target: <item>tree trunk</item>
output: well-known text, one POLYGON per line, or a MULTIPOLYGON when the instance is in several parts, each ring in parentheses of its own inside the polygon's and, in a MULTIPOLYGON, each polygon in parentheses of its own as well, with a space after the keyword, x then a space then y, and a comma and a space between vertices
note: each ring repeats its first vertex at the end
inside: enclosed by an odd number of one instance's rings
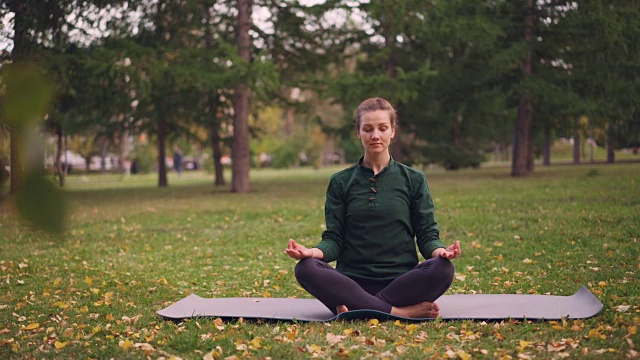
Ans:
POLYGON ((594 161, 594 153, 595 141, 594 130, 592 126, 590 126, 590 130, 589 149, 589 154, 590 162, 593 163, 594 161))
MULTIPOLYGON (((249 91, 246 78, 235 86, 234 103, 234 134, 232 146, 232 177, 231 192, 245 193, 250 191, 250 181, 249 177, 250 163, 249 138, 248 118, 249 114, 249 91)), ((250 39, 249 32, 251 25, 251 14, 252 0, 238 0, 238 8, 236 42, 239 56, 247 67, 250 62, 250 39)))
MULTIPOLYGON (((404 155, 405 151, 404 149, 406 145, 403 140, 402 132, 396 132, 395 136, 393 140, 393 144, 390 148, 391 155, 395 160, 403 163, 408 162, 404 155)), ((387 76, 391 79, 396 79, 397 75, 397 66, 396 51, 389 51, 389 55, 384 65, 387 76)), ((392 22, 390 18, 384 19, 383 31, 384 33, 385 47, 389 49, 394 47, 395 40, 395 36, 393 33, 392 22)), ((401 104, 396 104, 396 110, 400 110, 401 104)))
POLYGON ((216 121, 212 121, 210 126, 211 136, 211 142, 213 154, 213 163, 214 167, 215 177, 214 185, 218 186, 225 185, 224 175, 224 171, 223 166, 221 162, 222 155, 222 151, 220 133, 220 124, 216 121))
MULTIPOLYGON (((24 184, 25 171, 24 167, 25 135, 25 130, 15 124, 10 129, 10 194, 14 194, 18 193, 24 184)), ((27 24, 25 20, 25 11, 27 4, 19 0, 15 0, 8 2, 9 10, 14 13, 14 25, 13 48, 11 55, 13 63, 17 63, 25 58, 28 50, 26 37, 27 31, 27 24)))
POLYGON ((573 138, 573 164, 580 164, 581 162, 581 157, 580 136, 579 131, 580 121, 580 117, 578 116, 577 115, 574 121, 573 138))
POLYGON ((611 134, 610 133, 607 139, 607 163, 612 164, 617 161, 616 160, 616 154, 615 152, 616 142, 613 138, 611 134))
POLYGON ((551 128, 549 125, 545 125, 544 132, 543 154, 543 166, 549 166, 550 164, 551 139, 551 128))
MULTIPOLYGON (((224 169, 221 161, 222 155, 222 147, 220 133, 220 122, 218 119, 218 110, 220 103, 219 93, 218 95, 216 90, 210 90, 207 98, 210 120, 210 132, 213 157, 213 164, 215 176, 214 185, 219 186, 225 185, 224 174, 224 169)), ((211 49, 213 46, 213 38, 211 28, 211 9, 207 7, 205 15, 207 26, 205 40, 207 49, 211 49)))
POLYGON ((107 141, 108 141, 105 136, 100 136, 98 140, 99 153, 100 159, 100 173, 105 173, 106 171, 106 163, 107 145, 107 141))
POLYGON ((63 154, 64 150, 64 135, 63 131, 61 127, 57 127, 56 131, 57 137, 57 153, 56 158, 55 165, 59 180, 60 187, 64 187, 65 183, 66 173, 66 168, 68 168, 68 164, 63 164, 62 159, 63 154))
POLYGON ((514 133, 512 167, 511 176, 525 176, 528 174, 527 167, 530 137, 530 130, 532 115, 532 107, 531 100, 528 94, 523 94, 520 99, 517 112, 517 119, 514 133))
POLYGON ((527 173, 530 173, 534 171, 534 167, 535 153, 533 141, 531 139, 531 134, 530 137, 528 144, 527 159, 527 173))
POLYGON ((11 181, 10 188, 10 193, 14 194, 18 193, 24 184, 25 171, 24 170, 24 144, 25 138, 23 129, 19 127, 13 126, 10 129, 10 177, 11 181))
POLYGON ((160 104, 156 104, 157 111, 158 151, 158 186, 162 188, 168 186, 166 163, 165 141, 166 139, 166 124, 165 113, 162 109, 162 106, 157 106, 160 104))
MULTIPOLYGON (((525 93, 521 94, 518 105, 516 124, 514 130, 513 155, 511 176, 526 176, 529 172, 533 170, 532 166, 529 162, 529 151, 533 148, 530 146, 531 138, 531 127, 533 119, 533 108, 531 96, 526 89, 525 93)), ((532 46, 534 14, 533 0, 527 0, 527 13, 525 17, 524 32, 524 39, 528 46, 532 46)), ((528 50, 524 61, 522 65, 523 75, 523 82, 532 75, 532 51, 528 50)))
POLYGON ((125 174, 126 171, 125 166, 128 149, 128 130, 124 129, 123 129, 120 135, 119 152, 118 160, 119 159, 118 169, 121 174, 125 174))

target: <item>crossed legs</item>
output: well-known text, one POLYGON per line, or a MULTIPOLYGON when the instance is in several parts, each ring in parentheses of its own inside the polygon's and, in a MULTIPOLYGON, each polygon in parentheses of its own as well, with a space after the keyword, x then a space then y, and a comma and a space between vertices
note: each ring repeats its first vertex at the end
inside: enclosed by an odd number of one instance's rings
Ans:
POLYGON ((322 260, 307 258, 299 261, 295 269, 295 276, 302 287, 331 310, 334 314, 345 310, 370 309, 405 317, 436 317, 438 313, 438 306, 433 302, 448 289, 452 282, 454 274, 453 264, 449 260, 437 257, 429 259, 419 264, 411 270, 389 283, 358 281, 340 273, 322 260))

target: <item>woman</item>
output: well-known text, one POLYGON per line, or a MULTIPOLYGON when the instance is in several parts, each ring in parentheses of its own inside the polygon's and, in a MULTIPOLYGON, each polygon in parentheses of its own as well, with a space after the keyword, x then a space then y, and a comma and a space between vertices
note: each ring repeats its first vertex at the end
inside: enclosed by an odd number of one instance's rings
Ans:
POLYGON ((326 228, 319 243, 314 248, 307 248, 290 239, 284 253, 299 261, 295 269, 295 276, 301 286, 336 314, 350 310, 370 309, 408 318, 438 317, 439 307, 433 302, 448 289, 453 280, 454 268, 450 260, 459 256, 461 252, 459 242, 446 248, 439 238, 439 230, 434 215, 434 205, 424 174, 393 160, 388 148, 396 133, 397 125, 396 112, 390 103, 380 98, 372 98, 361 103, 355 111, 356 131, 364 149, 364 155, 357 164, 335 174, 331 177, 326 196, 325 212, 326 228), (426 260, 418 264, 416 244, 426 260), (337 260, 335 269, 327 263, 337 260))

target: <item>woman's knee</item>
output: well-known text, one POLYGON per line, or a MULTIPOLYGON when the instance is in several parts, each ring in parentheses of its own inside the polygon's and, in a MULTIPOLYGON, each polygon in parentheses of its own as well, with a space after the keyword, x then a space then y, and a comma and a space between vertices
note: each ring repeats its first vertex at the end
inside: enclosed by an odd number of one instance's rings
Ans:
POLYGON ((439 258, 438 264, 438 268, 442 274, 445 278, 453 280, 456 270, 454 265, 453 267, 453 261, 443 258, 439 258))
POLYGON ((317 259, 311 258, 306 258, 298 261, 295 267, 294 272, 296 279, 302 279, 309 278, 309 276, 312 276, 314 268, 317 266, 317 259))
POLYGON ((452 282, 455 275, 455 268, 453 263, 451 260, 444 258, 440 257, 435 260, 433 265, 435 266, 435 272, 439 274, 443 280, 452 282))

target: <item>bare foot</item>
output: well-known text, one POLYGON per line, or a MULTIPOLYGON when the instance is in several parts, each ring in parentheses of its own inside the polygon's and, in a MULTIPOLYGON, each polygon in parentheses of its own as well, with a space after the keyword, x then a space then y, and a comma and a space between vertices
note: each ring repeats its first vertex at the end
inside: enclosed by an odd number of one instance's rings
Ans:
POLYGON ((339 314, 344 312, 348 312, 349 311, 347 307, 344 305, 340 305, 336 307, 336 313, 339 314))
POLYGON ((439 313, 439 306, 435 303, 425 301, 420 303, 403 307, 392 307, 391 314, 394 315, 407 318, 434 318, 438 317, 439 313))

